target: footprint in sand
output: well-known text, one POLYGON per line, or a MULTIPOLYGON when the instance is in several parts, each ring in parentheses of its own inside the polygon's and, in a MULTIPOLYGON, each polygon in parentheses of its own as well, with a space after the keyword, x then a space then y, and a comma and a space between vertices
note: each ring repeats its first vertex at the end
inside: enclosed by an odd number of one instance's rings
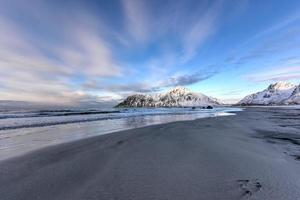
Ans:
POLYGON ((238 183, 240 188, 242 191, 242 196, 250 197, 251 196, 255 193, 261 190, 262 189, 262 185, 261 184, 258 180, 259 179, 239 179, 241 180, 237 180, 237 184, 238 183))

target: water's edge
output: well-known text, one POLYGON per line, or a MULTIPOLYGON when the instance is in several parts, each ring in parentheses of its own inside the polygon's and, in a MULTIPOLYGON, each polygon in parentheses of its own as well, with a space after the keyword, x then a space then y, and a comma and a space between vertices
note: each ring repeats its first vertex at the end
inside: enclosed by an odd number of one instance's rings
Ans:
MULTIPOLYGON (((35 126, 30 125, 20 128, 4 129, 0 131, 0 160, 2 160, 16 156, 18 156, 28 152, 49 146, 82 139, 86 138, 110 133, 153 125, 162 124, 178 121, 187 121, 201 118, 234 115, 234 112, 243 111, 239 108, 217 108, 219 109, 194 111, 192 110, 177 110, 173 111, 169 109, 167 112, 153 111, 144 112, 140 111, 135 112, 129 111, 132 113, 127 112, 121 116, 117 116, 117 112, 112 115, 103 117, 99 119, 88 119, 77 122, 66 122, 56 123, 52 125, 46 124, 39 124, 35 126)), ((56 120, 57 116, 52 118, 56 120)), ((38 119, 36 116, 34 120, 38 119)), ((20 118, 13 118, 18 120, 20 118)))

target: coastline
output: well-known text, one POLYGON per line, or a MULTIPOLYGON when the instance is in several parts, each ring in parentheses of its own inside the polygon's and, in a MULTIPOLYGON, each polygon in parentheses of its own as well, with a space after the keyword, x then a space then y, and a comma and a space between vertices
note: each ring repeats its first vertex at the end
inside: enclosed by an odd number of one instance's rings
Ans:
POLYGON ((199 119, 191 121, 172 122, 165 124, 155 125, 98 136, 77 141, 44 148, 25 155, 6 160, 0 162, 0 192, 3 199, 132 199, 241 199, 245 198, 254 199, 297 199, 300 195, 300 163, 297 159, 299 147, 300 128, 296 122, 299 118, 300 109, 270 108, 245 108, 247 109, 232 116, 199 119))
MULTIPOLYGON (((101 118, 95 121, 88 119, 84 120, 85 116, 80 116, 79 122, 75 123, 64 123, 69 120, 69 116, 64 120, 51 112, 51 117, 44 116, 40 118, 36 117, 33 118, 29 117, 15 119, 15 118, 2 119, 0 125, 0 129, 6 126, 12 125, 13 128, 6 130, 0 130, 0 161, 9 158, 20 155, 49 146, 83 139, 100 135, 109 134, 120 131, 133 129, 135 128, 158 124, 162 124, 177 121, 185 121, 208 117, 214 117, 222 115, 230 115, 229 111, 238 111, 241 109, 233 108, 224 108, 220 107, 215 109, 209 110, 185 108, 163 109, 144 109, 138 110, 132 109, 122 113, 118 113, 119 116, 97 116, 95 118, 101 118), (49 123, 44 123, 46 118, 58 122, 49 127, 49 123), (20 126, 24 128, 17 128, 15 128, 20 126), (27 124, 29 126, 23 126, 27 124)), ((71 111, 67 114, 74 114, 71 111)), ((60 115, 63 113, 57 113, 60 115)))

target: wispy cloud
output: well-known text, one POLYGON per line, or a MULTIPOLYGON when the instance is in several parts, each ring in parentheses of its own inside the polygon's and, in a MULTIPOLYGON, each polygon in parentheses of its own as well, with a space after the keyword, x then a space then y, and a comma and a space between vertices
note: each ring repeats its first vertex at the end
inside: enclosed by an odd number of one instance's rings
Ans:
POLYGON ((1 77, 0 84, 1 90, 0 94, 2 99, 7 99, 64 103, 77 101, 89 96, 89 94, 78 93, 79 86, 75 79, 79 76, 93 78, 120 76, 122 72, 120 67, 114 60, 110 51, 100 37, 96 35, 95 30, 88 28, 84 29, 85 31, 73 29, 65 30, 70 33, 78 33, 72 35, 73 39, 67 38, 72 44, 64 42, 64 45, 58 45, 54 47, 50 44, 41 44, 29 36, 29 34, 12 21, 1 16, 0 21, 1 26, 0 35, 0 70, 1 77), (45 48, 48 53, 45 54, 45 48))
POLYGON ((87 82, 83 87, 84 90, 95 91, 99 91, 114 92, 124 97, 131 94, 138 93, 153 93, 161 91, 165 88, 169 87, 182 86, 188 86, 210 78, 219 72, 216 70, 200 70, 193 73, 182 73, 171 76, 158 79, 155 79, 155 81, 146 80, 137 82, 123 83, 114 83, 116 84, 108 83, 108 84, 103 82, 91 81, 87 82))
POLYGON ((300 21, 299 9, 298 12, 293 13, 290 15, 285 17, 279 21, 261 31, 260 31, 239 45, 238 49, 234 50, 234 56, 229 56, 230 59, 226 59, 226 61, 236 66, 242 66, 251 62, 267 58, 277 58, 277 54, 284 56, 291 55, 295 54, 295 51, 300 51, 299 45, 300 43, 298 35, 300 34, 300 30, 297 25, 300 21))
POLYGON ((280 22, 273 25, 260 32, 255 35, 250 39, 246 42, 250 42, 258 39, 258 38, 266 36, 273 33, 277 31, 279 31, 292 24, 300 20, 300 10, 298 10, 294 13, 293 13, 280 21, 280 22))
POLYGON ((165 87, 182 86, 186 86, 197 83, 204 80, 208 79, 215 75, 217 72, 218 71, 203 70, 202 71, 198 71, 194 73, 185 74, 181 75, 177 75, 173 76, 172 77, 161 82, 159 85, 165 87))
POLYGON ((125 23, 127 30, 133 39, 139 42, 144 43, 150 42, 154 40, 162 40, 167 35, 172 35, 177 38, 177 43, 181 46, 181 50, 177 52, 178 56, 178 63, 183 64, 191 60, 196 56, 198 51, 201 47, 218 28, 218 18, 222 10, 223 1, 216 1, 210 4, 204 4, 197 2, 188 1, 183 4, 176 2, 168 1, 168 5, 160 5, 162 12, 155 9, 149 1, 127 0, 122 0, 125 14, 126 24, 125 23), (193 5, 194 10, 191 14, 190 5, 193 5), (190 21, 187 24, 186 20, 190 21))
POLYGON ((220 14, 223 2, 221 1, 215 1, 214 4, 209 7, 206 11, 196 18, 195 22, 192 23, 190 27, 187 31, 184 36, 184 45, 182 60, 183 63, 188 61, 194 57, 201 46, 216 30, 217 28, 217 21, 218 17, 220 14))
MULTIPOLYGON (((258 27, 256 15, 247 12, 255 6, 252 2, 247 0, 237 1, 226 1, 222 0, 206 1, 189 0, 183 1, 168 0, 164 1, 128 0, 121 0, 110 3, 83 1, 69 1, 65 2, 51 1, 35 1, 34 6, 20 0, 4 1, 0 8, 0 95, 2 99, 59 102, 68 102, 97 101, 119 99, 129 94, 139 92, 155 92, 164 90, 168 87, 181 85, 188 86, 211 78, 218 73, 228 76, 228 70, 237 69, 236 74, 247 74, 247 80, 259 81, 299 79, 299 36, 300 30, 297 25, 300 19, 300 15, 296 13, 286 17, 263 30, 258 29, 253 37, 243 31, 246 26, 242 17, 254 17, 253 25, 258 27), (230 56, 226 55, 234 44, 239 47, 230 56), (260 60, 265 70, 255 72, 260 60), (251 38, 244 43, 240 39, 251 38), (210 66, 218 63, 218 69, 210 66), (275 67, 265 67, 268 63, 275 67), (234 36, 240 37, 236 42, 234 36), (232 30, 232 36, 227 35, 232 30)), ((275 22, 270 17, 265 23, 275 22)), ((278 13, 285 16, 287 12, 278 13)))
POLYGON ((122 0, 122 2, 125 14, 126 20, 126 28, 134 40, 140 41, 144 41, 148 38, 149 30, 150 23, 148 15, 148 11, 144 1, 138 0, 122 0))
POLYGON ((117 76, 121 75, 121 68, 116 62, 113 58, 113 56, 109 48, 108 48, 100 37, 96 35, 94 31, 85 31, 73 29, 77 34, 74 40, 70 46, 63 46, 58 50, 59 56, 66 67, 73 69, 77 72, 91 76, 98 76, 103 77, 108 76, 117 76))
POLYGON ((295 80, 300 79, 300 67, 296 66, 297 67, 284 67, 272 69, 267 70, 269 71, 260 72, 253 74, 247 75, 246 78, 248 80, 259 82, 281 81, 295 80))
POLYGON ((108 84, 96 82, 95 81, 93 82, 89 82, 83 85, 83 87, 85 90, 96 91, 102 91, 114 93, 117 93, 121 95, 126 95, 134 93, 145 93, 156 92, 161 90, 161 88, 150 83, 144 82, 123 83, 112 84, 108 84))

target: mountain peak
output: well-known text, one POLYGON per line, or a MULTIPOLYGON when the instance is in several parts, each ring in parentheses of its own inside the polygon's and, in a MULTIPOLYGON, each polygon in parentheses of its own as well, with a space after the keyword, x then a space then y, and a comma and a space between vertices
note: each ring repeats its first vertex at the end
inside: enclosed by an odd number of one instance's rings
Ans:
POLYGON ((174 88, 169 91, 168 93, 172 94, 176 94, 183 95, 188 93, 192 93, 191 92, 188 88, 180 86, 178 86, 174 88))
POLYGON ((268 88, 268 90, 286 90, 296 87, 296 85, 288 82, 282 81, 280 81, 273 84, 270 84, 268 88))
POLYGON ((290 103, 290 99, 292 102, 296 102, 296 100, 291 100, 291 98, 298 99, 297 94, 297 86, 291 83, 282 81, 279 81, 279 82, 269 85, 268 88, 260 92, 255 93, 247 96, 242 99, 239 103, 240 104, 253 105, 278 105, 283 104, 290 103))

